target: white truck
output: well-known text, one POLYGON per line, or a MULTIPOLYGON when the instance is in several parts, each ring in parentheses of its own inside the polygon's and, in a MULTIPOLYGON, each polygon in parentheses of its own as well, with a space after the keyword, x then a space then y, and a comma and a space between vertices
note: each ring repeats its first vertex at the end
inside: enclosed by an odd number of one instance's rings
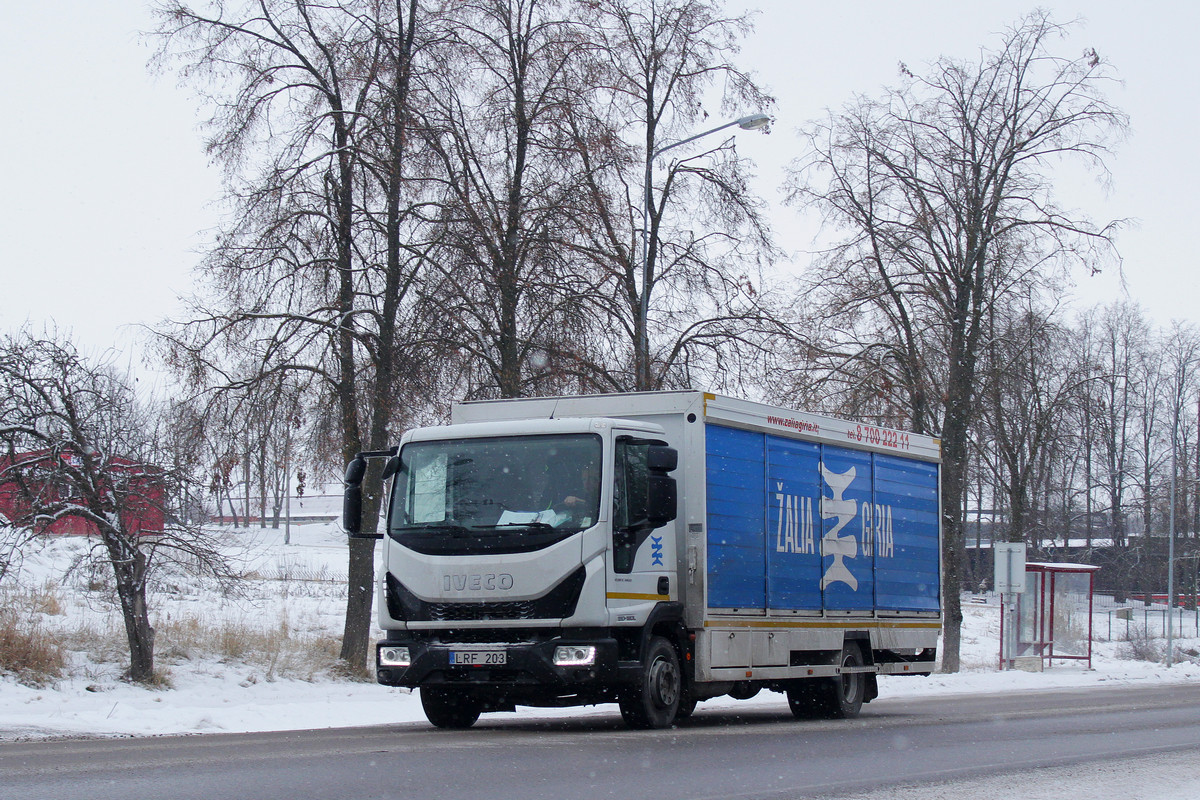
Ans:
POLYGON ((691 714, 698 702, 723 695, 746 699, 764 689, 784 693, 795 716, 851 717, 877 695, 876 675, 931 673, 941 628, 939 446, 937 439, 693 391, 467 402, 454 406, 451 425, 409 430, 393 450, 361 454, 347 467, 344 523, 351 536, 361 536, 361 485, 368 457, 388 458, 383 477, 391 479, 379 585, 377 679, 380 684, 418 688, 429 722, 443 728, 468 728, 482 712, 616 702, 630 727, 662 729, 691 714))

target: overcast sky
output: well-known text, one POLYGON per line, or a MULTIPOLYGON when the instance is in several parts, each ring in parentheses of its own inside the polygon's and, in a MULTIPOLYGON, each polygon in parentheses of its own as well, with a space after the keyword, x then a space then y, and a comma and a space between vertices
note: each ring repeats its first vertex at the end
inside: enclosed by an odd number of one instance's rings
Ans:
MULTIPOLYGON (((136 354, 134 326, 178 313, 177 297, 190 291, 197 251, 216 222, 220 178, 202 153, 196 103, 171 75, 153 76, 146 67, 152 48, 138 33, 154 26, 146 3, 66 0, 58 3, 9 3, 0 30, 0 106, 4 109, 0 143, 6 156, 0 204, 0 270, 6 286, 0 306, 0 330, 53 321, 92 352, 113 345, 136 354)), ((1124 80, 1109 96, 1132 117, 1132 135, 1111 161, 1111 192, 1087 179, 1064 181, 1061 196, 1099 222, 1122 217, 1139 221, 1118 238, 1129 292, 1160 322, 1196 319, 1192 307, 1196 295, 1192 243, 1195 188, 1200 185, 1196 155, 1198 68, 1193 41, 1200 24, 1200 3, 1105 2, 1045 4, 1060 22, 1082 16, 1087 22, 1057 51, 1070 56, 1094 46, 1124 80)), ((827 108, 842 106, 856 91, 871 94, 896 81, 901 60, 915 70, 940 55, 972 57, 1033 5, 1005 0, 909 0, 902 2, 760 0, 756 34, 746 43, 742 60, 778 98, 772 134, 741 132, 738 150, 759 163, 759 191, 778 208, 774 217, 797 270, 806 265, 812 227, 778 204, 784 165, 800 151, 794 131, 827 108)), ((1122 289, 1112 272, 1097 279, 1080 277, 1079 303, 1114 300, 1122 289)))

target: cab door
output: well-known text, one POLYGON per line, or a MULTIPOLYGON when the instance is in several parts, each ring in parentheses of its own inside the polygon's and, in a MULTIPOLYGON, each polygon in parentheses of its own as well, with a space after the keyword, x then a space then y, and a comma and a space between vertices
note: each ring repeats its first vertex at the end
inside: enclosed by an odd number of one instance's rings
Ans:
MULTIPOLYGON (((665 473, 658 458, 666 442, 631 432, 615 431, 613 453, 613 504, 610 558, 608 564, 607 600, 612 624, 642 622, 657 603, 678 599, 674 519, 656 527, 649 520, 662 513, 658 494, 666 490, 665 473)), ((669 491, 674 499, 674 483, 670 478, 669 491)))

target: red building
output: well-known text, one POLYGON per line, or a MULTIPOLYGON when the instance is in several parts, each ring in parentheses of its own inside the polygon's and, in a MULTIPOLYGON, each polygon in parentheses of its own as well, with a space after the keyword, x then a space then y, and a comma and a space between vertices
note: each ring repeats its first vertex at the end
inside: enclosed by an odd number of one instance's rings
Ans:
MULTIPOLYGON (((29 506, 16 482, 6 476, 14 463, 21 464, 27 485, 35 492, 44 496, 47 502, 55 504, 72 501, 73 487, 64 479, 62 471, 64 465, 77 465, 79 456, 73 453, 56 453, 46 451, 21 454, 14 460, 0 455, 0 518, 6 523, 28 512, 29 506)), ((163 508, 164 488, 161 481, 145 465, 120 457, 112 457, 103 469, 104 475, 119 490, 126 489, 121 515, 126 530, 138 535, 163 534, 165 521, 163 508)), ((55 521, 45 529, 47 533, 65 535, 89 535, 98 533, 96 525, 81 516, 69 515, 55 521)))

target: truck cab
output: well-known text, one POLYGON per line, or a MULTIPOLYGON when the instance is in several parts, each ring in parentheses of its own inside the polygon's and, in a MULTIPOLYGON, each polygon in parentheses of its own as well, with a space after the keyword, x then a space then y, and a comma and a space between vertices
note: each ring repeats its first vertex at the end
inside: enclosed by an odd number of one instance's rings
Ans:
POLYGON ((377 679, 383 684, 420 688, 431 721, 463 725, 485 710, 505 710, 517 705, 552 705, 618 701, 640 682, 642 641, 647 622, 678 627, 683 613, 671 589, 677 585, 674 536, 655 534, 677 516, 675 481, 676 454, 657 425, 600 418, 570 418, 538 421, 478 423, 420 429, 404 435, 396 455, 385 531, 379 619, 385 637, 378 647, 377 679))

